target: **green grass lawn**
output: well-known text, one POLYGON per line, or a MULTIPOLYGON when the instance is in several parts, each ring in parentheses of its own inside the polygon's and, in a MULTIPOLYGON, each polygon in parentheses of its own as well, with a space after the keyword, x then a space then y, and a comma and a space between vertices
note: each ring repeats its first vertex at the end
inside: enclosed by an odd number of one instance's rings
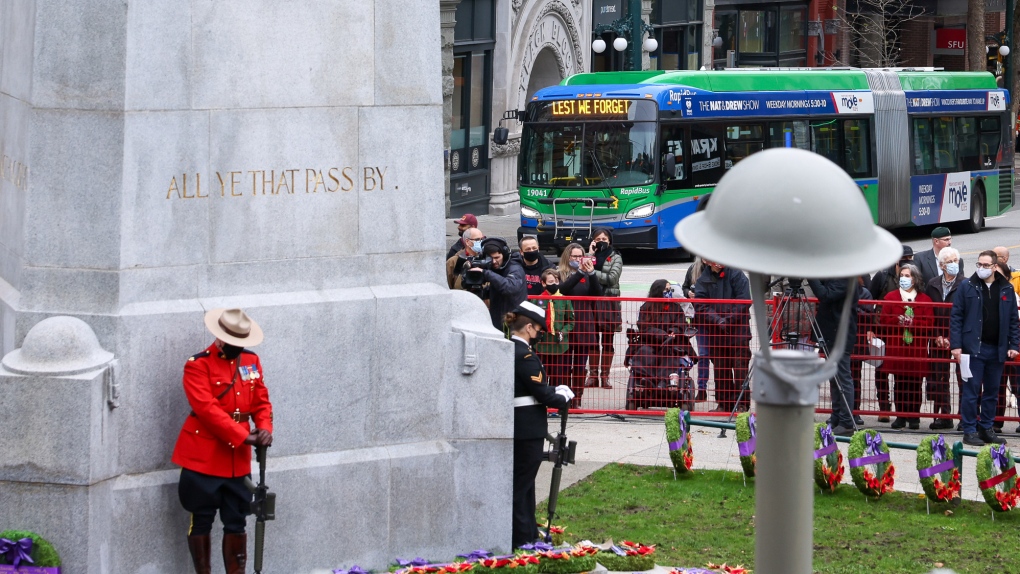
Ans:
MULTIPOLYGON (((708 562, 754 567, 754 486, 751 478, 745 488, 740 473, 700 470, 674 480, 671 468, 613 464, 602 469, 560 494, 555 524, 566 525, 568 542, 586 539, 599 543, 609 537, 657 545, 657 563, 664 566, 703 566, 708 562)), ((888 573, 924 573, 936 567, 952 568, 957 572, 1020 573, 1020 552, 1017 548, 1020 511, 997 514, 993 523, 990 508, 984 503, 965 501, 947 513, 948 506, 932 504, 932 515, 927 515, 925 500, 914 494, 892 492, 877 500, 867 500, 852 485, 843 484, 835 494, 822 495, 815 491, 814 571, 827 574, 888 573)), ((544 518, 547 509, 542 504, 537 515, 544 518)))

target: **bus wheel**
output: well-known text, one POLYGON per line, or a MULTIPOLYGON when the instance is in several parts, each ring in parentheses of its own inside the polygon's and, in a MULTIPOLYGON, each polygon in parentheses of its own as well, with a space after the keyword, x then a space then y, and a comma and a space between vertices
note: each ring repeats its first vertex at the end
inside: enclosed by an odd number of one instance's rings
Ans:
POLYGON ((969 219, 966 223, 964 229, 968 233, 978 233, 984 228, 985 222, 985 212, 983 188, 976 185, 970 207, 970 215, 969 219))

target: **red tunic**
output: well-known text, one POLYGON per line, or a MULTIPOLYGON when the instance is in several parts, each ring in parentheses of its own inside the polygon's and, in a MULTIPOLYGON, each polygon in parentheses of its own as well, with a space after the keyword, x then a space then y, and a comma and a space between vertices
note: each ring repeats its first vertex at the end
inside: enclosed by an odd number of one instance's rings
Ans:
POLYGON ((878 336, 882 338, 886 344, 886 353, 879 371, 896 375, 923 377, 930 373, 930 364, 923 360, 896 360, 897 356, 924 359, 928 357, 927 346, 932 334, 934 315, 930 299, 926 294, 918 292, 915 297, 915 304, 904 303, 898 288, 886 295, 880 312, 878 336), (904 314, 906 305, 910 305, 914 312, 913 324, 906 328, 899 324, 898 316, 904 314), (914 340, 909 345, 904 342, 903 337, 905 329, 910 329, 914 340))
POLYGON ((172 456, 173 463, 196 472, 219 477, 238 477, 251 474, 251 447, 244 442, 251 432, 249 422, 236 422, 231 413, 249 413, 257 428, 272 432, 272 408, 264 381, 262 368, 257 355, 245 350, 237 359, 229 361, 224 358, 214 343, 204 352, 190 358, 184 368, 183 384, 186 396, 193 412, 185 420, 172 456), (227 391, 232 379, 235 383, 227 391))

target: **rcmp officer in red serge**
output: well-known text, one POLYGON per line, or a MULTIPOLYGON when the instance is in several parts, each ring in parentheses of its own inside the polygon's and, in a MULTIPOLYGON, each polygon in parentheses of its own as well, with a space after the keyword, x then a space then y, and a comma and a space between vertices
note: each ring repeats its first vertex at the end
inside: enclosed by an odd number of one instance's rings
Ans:
POLYGON ((511 338, 515 345, 514 434, 514 466, 513 473, 512 540, 513 548, 536 541, 539 536, 535 514, 535 479, 543 458, 544 441, 548 431, 547 418, 547 407, 564 408, 575 395, 568 386, 550 387, 542 362, 531 348, 531 343, 535 342, 545 325, 545 312, 535 304, 525 301, 505 317, 505 322, 512 332, 511 338))
POLYGON ((246 521, 252 496, 244 482, 251 472, 251 445, 268 446, 272 443, 272 409, 258 356, 246 349, 262 343, 263 333, 259 326, 240 309, 213 309, 205 314, 205 325, 217 339, 206 350, 188 359, 184 367, 183 387, 192 411, 185 421, 172 456, 172 462, 182 467, 179 485, 179 497, 184 509, 192 514, 188 543, 197 574, 210 574, 210 534, 217 510, 224 528, 222 551, 226 574, 244 574, 247 543, 245 531, 246 521))

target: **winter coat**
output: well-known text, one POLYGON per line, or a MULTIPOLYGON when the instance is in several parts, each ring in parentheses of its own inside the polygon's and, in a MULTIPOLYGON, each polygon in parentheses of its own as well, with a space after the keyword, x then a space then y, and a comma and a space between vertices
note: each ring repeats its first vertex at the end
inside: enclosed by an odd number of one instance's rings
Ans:
MULTIPOLYGON (((812 291, 818 300, 816 321, 827 348, 835 343, 841 318, 843 305, 847 292, 847 278, 837 279, 807 280, 812 291)), ((857 306, 862 288, 855 281, 850 312, 847 342, 845 348, 846 354, 852 354, 854 346, 857 322, 857 306)))
POLYGON ((540 354, 551 355, 564 354, 569 346, 569 335, 574 327, 574 309, 571 301, 563 299, 562 295, 558 294, 538 297, 530 300, 546 312, 545 336, 544 340, 534 345, 535 350, 540 354))
POLYGON ((524 271, 518 254, 514 252, 506 264, 500 270, 485 270, 483 276, 489 287, 489 312, 494 326, 499 330, 503 330, 503 318, 505 314, 512 311, 522 302, 527 299, 527 291, 524 271))
MULTIPOLYGON (((950 317, 950 349, 961 349, 963 354, 976 354, 980 348, 982 331, 983 309, 981 279, 974 274, 969 279, 962 282, 955 295, 950 317)), ((1007 280, 996 274, 996 282, 1002 282, 999 298, 999 343, 997 347, 999 361, 1006 362, 1008 350, 1017 350, 1020 343, 1020 322, 1018 316, 1016 294, 1007 280)))
MULTIPOLYGON (((582 347, 595 345, 596 322, 595 307, 594 301, 573 301, 574 317, 574 325, 571 335, 571 345, 582 347)), ((574 271, 560 283, 559 293, 565 296, 574 297, 599 297, 603 295, 601 286, 593 274, 586 274, 579 271, 574 271)))
POLYGON ((884 296, 878 321, 879 325, 877 334, 885 343, 885 356, 879 371, 896 375, 923 377, 929 373, 931 366, 924 360, 896 360, 900 358, 923 359, 928 357, 927 346, 933 334, 934 317, 933 306, 924 304, 932 301, 926 294, 917 292, 913 303, 905 303, 898 288, 884 296), (906 307, 911 307, 914 314, 912 326, 904 326, 899 323, 899 316, 906 314, 906 307), (906 337, 908 330, 912 340, 908 343, 906 337))
POLYGON ((701 325, 707 338, 714 339, 710 344, 711 348, 730 346, 745 346, 751 337, 749 303, 745 302, 731 304, 709 302, 705 300, 733 299, 746 301, 750 299, 749 281, 742 271, 725 266, 719 275, 714 274, 710 266, 705 266, 695 285, 695 297, 694 304, 697 316, 701 318, 701 325))
POLYGON ((593 273, 602 288, 603 296, 610 297, 618 297, 621 295, 620 282, 620 278, 623 268, 622 256, 615 249, 606 259, 601 269, 596 268, 593 273))

